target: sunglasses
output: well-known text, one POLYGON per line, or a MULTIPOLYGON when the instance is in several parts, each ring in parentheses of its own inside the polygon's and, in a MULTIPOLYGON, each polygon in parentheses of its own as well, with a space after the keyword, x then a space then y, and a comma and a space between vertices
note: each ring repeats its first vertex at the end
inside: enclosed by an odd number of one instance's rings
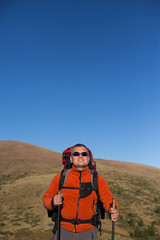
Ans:
POLYGON ((74 156, 80 156, 80 154, 83 156, 88 156, 90 154, 87 152, 75 152, 71 154, 74 156))

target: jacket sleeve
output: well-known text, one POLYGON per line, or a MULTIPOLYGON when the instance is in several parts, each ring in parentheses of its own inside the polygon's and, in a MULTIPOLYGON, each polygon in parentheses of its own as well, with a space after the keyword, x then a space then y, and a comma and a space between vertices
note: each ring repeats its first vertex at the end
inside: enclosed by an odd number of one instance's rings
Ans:
MULTIPOLYGON (((103 206, 108 215, 109 215, 109 209, 112 205, 112 203, 114 196, 110 190, 108 185, 102 176, 98 174, 98 187, 99 191, 100 199, 103 204, 103 206)), ((118 210, 117 201, 116 203, 116 207, 118 210)))
POLYGON ((58 192, 59 183, 60 177, 60 173, 56 175, 53 179, 48 189, 45 193, 43 197, 43 204, 45 208, 49 210, 53 210, 52 204, 51 203, 52 199, 58 192))

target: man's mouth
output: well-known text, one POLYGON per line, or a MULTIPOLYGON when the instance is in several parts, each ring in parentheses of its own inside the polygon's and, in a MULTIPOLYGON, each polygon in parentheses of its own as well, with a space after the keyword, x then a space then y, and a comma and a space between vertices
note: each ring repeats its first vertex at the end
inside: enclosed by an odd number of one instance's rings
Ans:
POLYGON ((78 162, 80 162, 80 163, 84 161, 81 159, 79 159, 78 162))

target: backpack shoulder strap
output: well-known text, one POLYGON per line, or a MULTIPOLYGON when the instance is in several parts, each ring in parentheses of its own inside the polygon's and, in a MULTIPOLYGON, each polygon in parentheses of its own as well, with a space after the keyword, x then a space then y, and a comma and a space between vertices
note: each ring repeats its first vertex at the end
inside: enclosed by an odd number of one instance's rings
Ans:
POLYGON ((95 191, 98 197, 98 172, 92 169, 90 170, 91 174, 91 180, 93 188, 95 191))
POLYGON ((90 170, 91 172, 92 184, 93 188, 95 191, 97 195, 98 204, 97 208, 98 206, 97 210, 98 208, 100 212, 100 217, 101 219, 105 219, 105 210, 103 206, 103 204, 100 199, 98 187, 98 172, 94 170, 90 170))
POLYGON ((59 190, 61 190, 66 181, 68 173, 69 173, 70 169, 63 169, 61 172, 61 174, 59 184, 59 190))

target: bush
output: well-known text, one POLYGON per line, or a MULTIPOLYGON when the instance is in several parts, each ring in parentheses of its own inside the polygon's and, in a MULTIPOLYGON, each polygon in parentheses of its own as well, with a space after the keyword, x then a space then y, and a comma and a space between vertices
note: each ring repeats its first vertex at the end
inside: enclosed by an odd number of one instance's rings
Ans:
POLYGON ((135 225, 135 223, 134 219, 130 219, 128 222, 128 224, 132 227, 136 226, 135 225))
POLYGON ((155 208, 155 212, 156 214, 160 214, 160 207, 159 206, 155 208))
POLYGON ((156 233, 155 232, 154 226, 150 225, 152 226, 149 226, 145 229, 142 230, 138 227, 136 227, 133 233, 130 233, 130 236, 133 236, 137 238, 143 239, 147 240, 145 239, 148 239, 148 237, 155 237, 156 233))
POLYGON ((148 226, 148 227, 145 231, 147 232, 148 236, 155 236, 155 231, 154 226, 148 226))
POLYGON ((143 227, 144 223, 143 225, 143 220, 141 218, 138 223, 138 226, 143 227))

